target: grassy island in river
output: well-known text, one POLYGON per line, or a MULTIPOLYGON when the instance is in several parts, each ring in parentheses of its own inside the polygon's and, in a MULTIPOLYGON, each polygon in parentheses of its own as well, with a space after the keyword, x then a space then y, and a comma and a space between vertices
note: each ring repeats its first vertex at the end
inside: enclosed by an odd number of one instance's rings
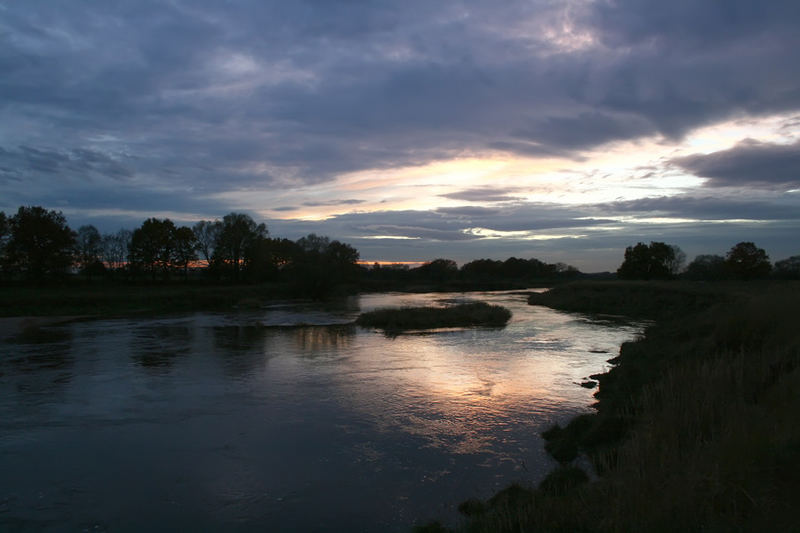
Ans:
POLYGON ((482 302, 473 302, 439 308, 435 307, 406 307, 394 309, 381 309, 361 314, 355 323, 363 327, 382 329, 389 332, 450 327, 470 327, 475 326, 498 327, 505 326, 511 317, 511 312, 502 306, 492 305, 482 302))

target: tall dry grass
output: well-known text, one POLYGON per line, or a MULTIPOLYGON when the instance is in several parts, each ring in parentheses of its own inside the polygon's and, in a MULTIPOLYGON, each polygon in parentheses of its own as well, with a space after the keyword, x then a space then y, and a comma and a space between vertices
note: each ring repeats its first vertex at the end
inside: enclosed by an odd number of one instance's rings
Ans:
POLYGON ((800 531, 800 381, 800 290, 796 284, 736 287, 703 311, 664 321, 649 328, 644 338, 623 348, 613 379, 602 380, 597 419, 612 416, 630 423, 616 443, 593 447, 587 444, 584 433, 593 427, 584 421, 576 432, 578 449, 589 454, 603 475, 596 481, 555 492, 546 490, 546 482, 510 503, 495 505, 487 501, 484 510, 470 517, 461 529, 469 532, 570 531, 635 532, 685 531, 724 532, 800 531))

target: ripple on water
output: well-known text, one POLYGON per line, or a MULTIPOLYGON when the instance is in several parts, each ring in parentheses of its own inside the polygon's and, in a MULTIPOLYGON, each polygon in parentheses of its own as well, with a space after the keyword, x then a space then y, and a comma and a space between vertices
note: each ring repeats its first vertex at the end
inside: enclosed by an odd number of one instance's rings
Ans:
POLYGON ((537 482, 551 465, 538 434, 549 425, 588 409, 592 392, 578 385, 587 376, 602 370, 621 342, 638 334, 637 325, 602 323, 527 305, 525 294, 483 292, 458 295, 424 294, 373 294, 321 308, 310 302, 277 302, 260 309, 151 318, 83 322, 46 329, 39 336, 4 344, 0 365, 0 472, 17 497, 0 487, 0 528, 20 523, 34 530, 40 516, 73 530, 92 524, 162 525, 219 529, 268 525, 280 530, 347 529, 351 526, 374 531, 407 530, 414 519, 456 517, 456 503, 512 481, 537 482), (362 310, 401 305, 443 305, 478 300, 509 306, 515 319, 506 328, 427 331, 387 338, 380 333, 346 325, 362 310), (41 498, 32 497, 40 487, 53 488, 41 498))

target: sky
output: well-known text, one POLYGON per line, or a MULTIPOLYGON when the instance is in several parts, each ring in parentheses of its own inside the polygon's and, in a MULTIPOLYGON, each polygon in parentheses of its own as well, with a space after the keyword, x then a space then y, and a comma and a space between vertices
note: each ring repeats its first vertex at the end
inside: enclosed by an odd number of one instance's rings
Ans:
POLYGON ((0 209, 11 215, 22 204, 62 210, 72 228, 91 223, 103 232, 136 227, 147 217, 167 217, 184 224, 219 218, 232 211, 248 213, 274 236, 295 239, 312 232, 352 244, 366 261, 424 261, 444 257, 463 263, 473 259, 519 257, 571 264, 586 272, 617 269, 627 245, 658 240, 681 247, 690 259, 699 254, 725 254, 736 242, 753 241, 776 260, 800 254, 800 4, 797 0, 529 1, 189 0, 74 1, 0 0, 0 209))

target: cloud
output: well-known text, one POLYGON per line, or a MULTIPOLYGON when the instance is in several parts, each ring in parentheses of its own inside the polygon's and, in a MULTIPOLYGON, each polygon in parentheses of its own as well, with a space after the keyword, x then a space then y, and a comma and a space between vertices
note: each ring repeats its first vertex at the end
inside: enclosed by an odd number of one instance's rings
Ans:
POLYGON ((518 200, 518 196, 512 194, 520 190, 519 188, 503 188, 481 187, 479 188, 473 188, 440 195, 442 197, 451 199, 480 202, 504 202, 518 200))
POLYGON ((691 128, 738 113, 773 112, 800 107, 799 77, 792 52, 799 44, 796 2, 770 2, 769 6, 686 3, 666 8, 639 1, 558 4, 509 2, 500 10, 490 1, 474 1, 456 5, 412 1, 398 5, 333 3, 282 4, 246 2, 223 7, 214 2, 142 2, 78 8, 47 4, 14 3, 4 13, 0 62, 6 75, 0 85, 3 124, 50 124, 21 141, 32 146, 52 146, 65 138, 82 147, 95 132, 106 132, 156 170, 167 166, 213 190, 221 177, 209 172, 190 177, 199 164, 216 168, 234 183, 320 183, 341 172, 422 163, 459 153, 502 149, 521 154, 561 154, 581 158, 581 151, 607 142, 660 133, 677 137, 691 128))
POLYGON ((317 201, 304 202, 302 205, 308 207, 333 206, 355 205, 364 203, 364 200, 354 199, 345 199, 341 200, 317 201))
MULTIPOLYGON (((655 3, 642 0, 543 2, 472 0, 450 3, 410 0, 400 3, 354 2, 218 2, 210 0, 138 1, 72 5, 35 1, 5 3, 0 24, 0 195, 6 208, 26 203, 69 206, 76 215, 118 210, 143 220, 155 210, 211 219, 238 208, 236 195, 281 191, 262 211, 290 212, 293 208, 362 205, 350 192, 320 201, 316 185, 337 183, 344 173, 422 166, 433 161, 497 154, 587 160, 615 141, 675 142, 695 129, 733 118, 795 113, 800 109, 800 76, 794 51, 800 48, 800 5, 795 0, 655 3)), ((319 223, 292 220, 268 222, 288 236, 330 230, 336 238, 374 236, 378 226, 416 237, 408 253, 443 253, 445 241, 464 256, 513 253, 521 256, 544 250, 560 258, 566 253, 548 244, 464 238, 464 228, 477 227, 506 232, 557 229, 591 236, 560 244, 565 251, 590 246, 601 249, 630 244, 633 235, 665 239, 672 235, 723 242, 722 229, 710 221, 730 217, 772 221, 757 228, 798 225, 790 215, 795 200, 766 195, 797 183, 796 146, 745 143, 726 151, 672 160, 672 165, 707 178, 710 187, 727 186, 734 198, 688 196, 592 206, 520 202, 513 187, 467 184, 443 197, 466 202, 502 202, 502 210, 468 205, 433 210, 347 214, 319 223), (652 213, 707 222, 690 225, 624 225, 618 215, 643 218, 652 213)), ((601 165, 592 180, 611 172, 601 165)), ((371 249, 392 252, 374 240, 371 249)))
POLYGON ((795 187, 800 185, 800 141, 790 144, 769 144, 750 140, 746 140, 729 149, 708 154, 698 154, 671 160, 674 164, 698 176, 710 178, 706 185, 713 187, 736 186, 778 188, 795 187))
POLYGON ((362 231, 372 233, 375 235, 384 235, 397 236, 409 238, 419 238, 436 241, 452 241, 471 240, 478 237, 456 230, 444 230, 415 226, 387 225, 371 225, 359 227, 362 231))
POLYGON ((679 195, 670 197, 658 197, 596 205, 594 209, 605 215, 638 215, 646 217, 670 217, 678 219, 709 220, 750 220, 761 221, 800 220, 800 198, 793 199, 779 198, 750 200, 738 198, 725 198, 702 196, 679 195))
POLYGON ((455 207, 441 207, 436 209, 436 212, 446 215, 450 215, 468 217, 492 217, 501 213, 501 210, 497 208, 490 208, 475 206, 457 206, 455 207))
POLYGON ((22 145, 15 148, 6 149, 0 146, 0 166, 5 169, 8 174, 27 177, 33 174, 80 174, 86 177, 96 175, 118 179, 128 178, 133 175, 132 169, 120 161, 108 155, 98 151, 82 148, 59 150, 22 145))

